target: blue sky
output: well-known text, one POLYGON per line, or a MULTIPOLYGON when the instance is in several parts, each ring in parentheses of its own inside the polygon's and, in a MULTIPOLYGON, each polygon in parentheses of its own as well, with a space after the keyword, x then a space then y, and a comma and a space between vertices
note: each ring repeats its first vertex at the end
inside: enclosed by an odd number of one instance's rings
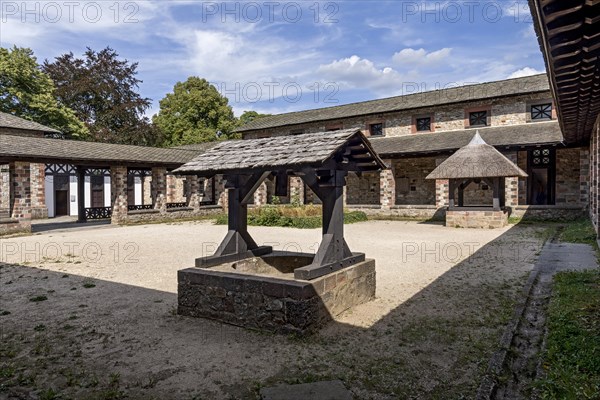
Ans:
POLYGON ((99 50, 109 45, 130 62, 139 62, 140 93, 154 101, 149 115, 158 111, 159 102, 175 83, 193 75, 205 78, 216 85, 228 98, 237 116, 244 110, 277 113, 324 107, 451 86, 525 76, 545 71, 543 59, 537 43, 526 0, 479 1, 246 1, 225 3, 193 1, 45 1, 29 2, 0 0, 0 42, 3 47, 19 46, 32 48, 40 62, 70 51, 79 56, 89 47, 99 50))

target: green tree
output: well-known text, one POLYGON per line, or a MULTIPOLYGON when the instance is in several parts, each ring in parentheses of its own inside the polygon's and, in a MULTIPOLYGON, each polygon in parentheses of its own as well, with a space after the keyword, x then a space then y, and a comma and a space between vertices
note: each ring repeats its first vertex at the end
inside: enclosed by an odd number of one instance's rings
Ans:
POLYGON ((168 93, 160 102, 160 112, 153 117, 153 122, 165 133, 165 145, 170 146, 199 143, 227 139, 235 137, 233 131, 237 124, 236 119, 226 97, 222 96, 209 82, 198 77, 190 77, 184 82, 179 82, 175 85, 172 93, 168 93))
POLYGON ((45 61, 42 68, 54 81, 57 87, 56 94, 60 101, 74 110, 77 116, 87 124, 93 141, 143 145, 154 145, 162 141, 160 133, 143 114, 151 105, 150 99, 144 98, 138 93, 139 85, 142 81, 136 78, 138 63, 130 63, 126 60, 120 60, 118 54, 112 49, 108 47, 98 52, 88 48, 81 59, 70 53, 61 55, 52 62, 45 61))
POLYGON ((0 111, 15 115, 59 130, 64 136, 74 138, 85 138, 88 134, 88 130, 81 120, 77 117, 74 111, 60 102, 55 96, 56 88, 51 78, 40 69, 32 50, 15 46, 11 49, 0 48, 0 111))
POLYGON ((239 122, 240 126, 242 126, 247 124, 257 119, 263 118, 264 117, 271 116, 271 114, 261 114, 255 111, 244 111, 240 117, 239 118, 239 122))

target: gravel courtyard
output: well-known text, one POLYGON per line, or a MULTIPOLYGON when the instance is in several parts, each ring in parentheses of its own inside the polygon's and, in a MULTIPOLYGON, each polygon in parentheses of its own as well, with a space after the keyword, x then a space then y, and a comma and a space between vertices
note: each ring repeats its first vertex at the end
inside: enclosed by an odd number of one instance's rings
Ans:
MULTIPOLYGON (((307 338, 286 337, 254 332, 212 321, 177 316, 177 269, 193 266, 195 258, 210 254, 225 235, 226 227, 204 222, 119 227, 107 226, 50 232, 22 238, 0 239, 0 398, 17 399, 219 399, 256 398, 259 388, 282 382, 297 383, 340 378, 358 399, 435 398, 472 398, 512 310, 512 306, 545 240, 553 228, 543 225, 520 225, 498 230, 450 229, 438 224, 389 221, 372 221, 345 226, 349 247, 377 260, 377 300, 344 313, 317 334, 307 338)), ((259 244, 269 244, 278 249, 314 252, 320 239, 320 230, 250 227, 250 232, 259 244)))

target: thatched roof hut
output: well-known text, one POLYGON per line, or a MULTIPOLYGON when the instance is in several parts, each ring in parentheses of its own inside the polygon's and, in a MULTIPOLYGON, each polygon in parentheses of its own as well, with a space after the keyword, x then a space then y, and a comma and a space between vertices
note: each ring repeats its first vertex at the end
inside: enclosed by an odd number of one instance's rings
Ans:
POLYGON ((463 147, 443 162, 433 171, 425 179, 466 179, 508 177, 528 177, 525 172, 492 146, 487 144, 481 137, 478 130, 468 145, 463 147))

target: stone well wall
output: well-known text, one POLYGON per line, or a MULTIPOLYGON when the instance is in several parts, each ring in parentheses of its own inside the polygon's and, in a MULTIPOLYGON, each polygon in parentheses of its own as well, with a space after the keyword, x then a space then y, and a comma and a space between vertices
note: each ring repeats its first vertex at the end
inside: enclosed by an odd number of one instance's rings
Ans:
POLYGON ((220 272, 209 269, 191 268, 178 271, 178 314, 187 316, 210 318, 235 325, 277 333, 307 334, 313 332, 337 315, 352 307, 372 300, 375 296, 375 260, 367 260, 361 263, 310 281, 304 281, 236 273, 220 272))

